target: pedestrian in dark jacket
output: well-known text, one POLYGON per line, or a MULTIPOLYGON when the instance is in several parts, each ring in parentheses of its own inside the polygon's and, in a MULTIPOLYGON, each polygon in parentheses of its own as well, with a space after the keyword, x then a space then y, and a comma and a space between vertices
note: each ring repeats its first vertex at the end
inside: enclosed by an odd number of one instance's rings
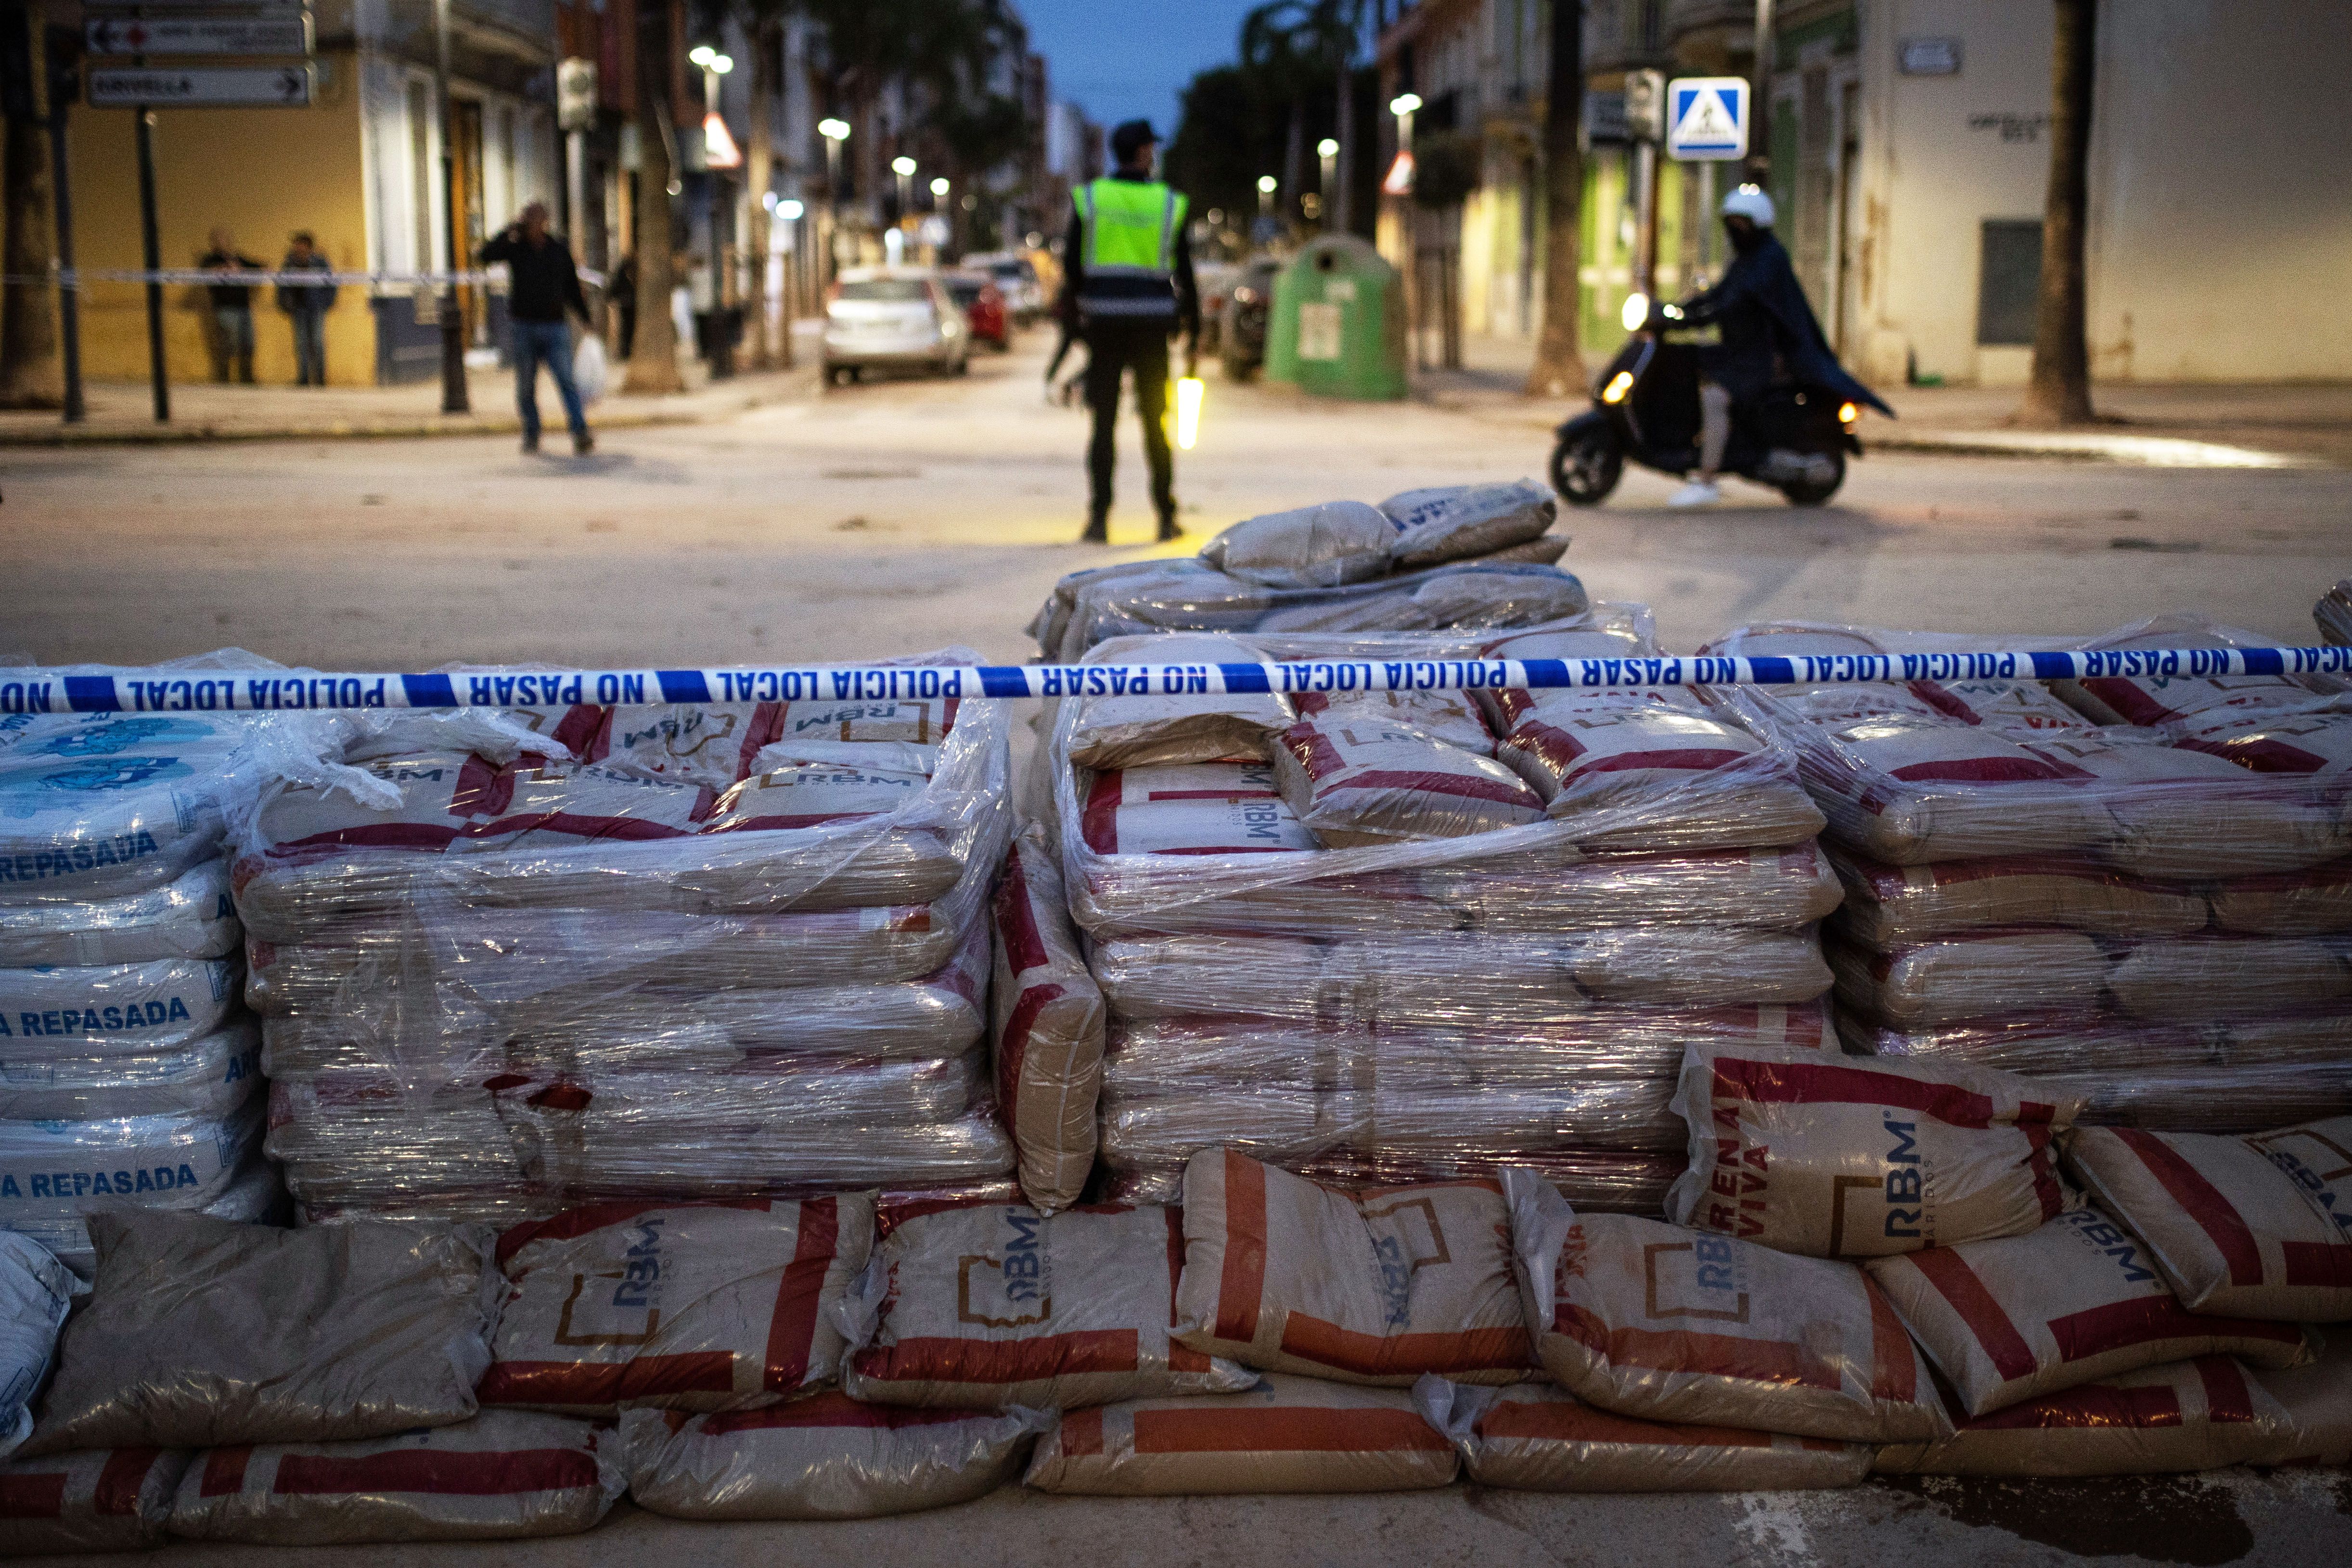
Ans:
MULTIPOLYGON (((249 285, 225 282, 208 285, 209 302, 214 319, 213 365, 215 382, 228 383, 233 368, 237 381, 245 384, 254 384, 253 361, 255 342, 249 285)), ((237 252, 229 228, 215 228, 209 237, 210 247, 198 260, 200 269, 265 271, 265 262, 237 252)))
POLYGON ((1700 347, 1698 358, 1702 419, 1700 465, 1692 480, 1669 498, 1669 506, 1685 507, 1710 504, 1721 498, 1717 482, 1729 435, 1733 408, 1758 401, 1776 382, 1786 380, 1821 388, 1843 398, 1892 412, 1841 367, 1801 289, 1787 251, 1772 232, 1776 211, 1770 196, 1754 185, 1741 185, 1724 199, 1721 220, 1736 255, 1717 285, 1683 302, 1679 315, 1685 325, 1716 325, 1719 341, 1700 347))
POLYGON ((544 362, 556 382, 577 455, 594 448, 572 373, 572 348, 567 315, 577 315, 584 326, 591 324, 585 299, 567 242, 550 231, 545 204, 532 201, 515 222, 483 247, 479 258, 486 264, 504 262, 509 268, 509 312, 518 405, 522 426, 522 450, 528 454, 539 450, 541 425, 535 390, 539 365, 544 362))
MULTIPOLYGON (((299 386, 325 386, 326 381, 323 334, 324 315, 336 300, 339 288, 331 282, 311 285, 279 283, 275 292, 278 308, 289 316, 292 328, 299 386)), ((331 263, 316 247, 314 237, 306 230, 293 234, 289 250, 280 266, 281 272, 332 272, 331 263)))

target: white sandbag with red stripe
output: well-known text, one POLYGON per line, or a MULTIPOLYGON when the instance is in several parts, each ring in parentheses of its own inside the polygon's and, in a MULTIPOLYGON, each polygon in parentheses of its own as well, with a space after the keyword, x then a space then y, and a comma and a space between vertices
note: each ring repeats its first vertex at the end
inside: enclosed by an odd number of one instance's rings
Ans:
POLYGON ((1013 840, 994 889, 993 1047, 998 1101, 1020 1157, 1019 1173, 1024 1194, 1036 1207, 1051 1212, 1076 1202, 1091 1170, 1097 1145, 1096 1110, 1105 1045, 1105 1003, 1072 929, 1058 867, 1044 830, 1033 826, 1013 840))
POLYGON ((780 1405, 712 1415, 634 1409, 621 1423, 632 1499, 639 1507, 667 1517, 706 1521, 862 1520, 968 1502, 1016 1479, 1039 1432, 1052 1425, 1050 1415, 1017 1407, 1003 1410, 919 1409, 862 1404, 835 1390, 780 1405))
POLYGON ((2263 1462, 2298 1463, 2341 1467, 2352 1464, 2352 1335, 2331 1333, 2318 1360, 2309 1365, 2289 1369, 2254 1369, 2255 1381, 2287 1412, 2290 1428, 2285 1443, 2263 1462))
POLYGON ((170 1519, 171 1534, 184 1539, 282 1545, 514 1539, 569 1535, 593 1528, 626 1489, 613 1428, 560 1416, 518 1411, 486 1411, 467 1422, 364 1441, 225 1447, 201 1454, 184 1474, 170 1519))
POLYGON ((2285 1367, 2308 1363, 2316 1352, 2317 1336, 2295 1325, 2189 1312, 2165 1285, 2146 1247, 2096 1206, 2084 1206, 2023 1236, 1873 1259, 1865 1266, 1921 1348, 1952 1386, 1966 1415, 1979 1415, 2030 1399, 2146 1367, 2210 1354, 2233 1355, 2256 1366, 2285 1367))
POLYGON ((1952 1436, 1933 1443, 1892 1446, 1879 1449, 1872 1467, 1877 1473, 2042 1478, 2191 1472, 2249 1462, 2274 1463, 2294 1445, 2294 1428, 2287 1410, 2231 1356, 2209 1355, 2141 1369, 2036 1397, 1959 1422, 1952 1436))
POLYGON ((1297 723, 1282 732, 1271 752, 1283 796, 1292 811, 1327 848, 1471 836, 1540 820, 1543 800, 1508 767, 1404 725, 1326 717, 1297 723))
POLYGON ((1131 1398, 1233 1392, 1251 1385, 1252 1372, 1193 1350, 1172 1338, 1176 1287, 1185 1257, 1181 1211, 1172 1207, 1096 1205, 1047 1215, 1028 1205, 917 1201, 882 1205, 873 1260, 833 1316, 852 1348, 842 1383, 850 1396, 869 1403, 962 1409, 1065 1409, 1131 1398))
POLYGON ((2342 858, 2298 872, 2231 879, 2207 889, 2215 924, 2223 931, 2273 936, 2305 936, 2352 930, 2352 858, 2342 858))
POLYGON ((509 1282, 488 1369, 479 1384, 482 1403, 607 1417, 626 1405, 719 1412, 774 1403, 837 1377, 844 1343, 824 1308, 842 1296, 866 1261, 871 1245, 873 1203, 865 1194, 794 1202, 756 1199, 695 1205, 597 1204, 515 1226, 499 1237, 498 1258, 509 1282))
POLYGON ((1370 690, 1367 691, 1299 693, 1289 698, 1300 719, 1357 726, 1399 726, 1410 728, 1441 742, 1484 756, 1495 755, 1495 739, 1469 694, 1458 691, 1370 690))
POLYGON ((2068 1142, 2066 1165, 2105 1208, 2146 1244, 2157 1268, 2188 1310, 2282 1321, 2326 1323, 2352 1320, 2352 1115, 2233 1138, 2116 1127, 2081 1128, 2068 1142))
POLYGON ((1781 1253, 1746 1242, 1629 1215, 1577 1214, 1540 1177, 1517 1168, 1504 1172, 1520 1286, 1541 1366, 1574 1395, 1604 1409, 1646 1420, 1738 1427, 1856 1442, 1922 1441, 1951 1429, 1927 1366, 1886 1299, 1857 1265, 1781 1253))
MULTIPOLYGON (((2087 857, 2042 856, 1944 861, 1927 865, 1896 866, 1842 854, 1832 858, 1846 892, 1839 924, 1852 939, 1880 948, 1991 927, 2045 924, 2093 934, 2124 937, 2181 935, 2205 929, 2210 913, 2206 898, 2188 887, 2132 878, 2087 857)), ((2347 907, 2346 924, 2352 924, 2352 907, 2347 907)))
POLYGON ((2051 1144, 2082 1113, 2081 1100, 2049 1095, 2028 1079, 1947 1060, 1826 1058, 1819 1052, 1691 1044, 1686 1050, 1674 1107, 1689 1130, 1689 1166, 1669 1194, 1665 1215, 1674 1222, 1815 1258, 1874 1257, 2030 1232, 2068 1206, 2051 1144))
POLYGON ((1320 847, 1278 794, 1270 763, 1171 764, 1097 772, 1083 805, 1078 834, 1088 849, 1097 856, 1186 856, 1312 852, 1320 847))
POLYGON ((1247 1392, 1214 1396, 1129 1401, 1063 1414, 1055 1429, 1040 1442, 1024 1480, 1032 1488, 1065 1495, 1151 1496, 1383 1492, 1445 1486, 1455 1477, 1459 1460, 1444 1436, 1424 1420, 1407 1392, 1360 1386, 1271 1373, 1247 1392))
POLYGON ((162 1543, 180 1480, 194 1457, 190 1450, 141 1447, 79 1450, 42 1458, 0 1463, 0 1557, 144 1550, 162 1543))
POLYGON ((1259 664, 1265 656, 1258 649, 1230 637, 1193 635, 1153 637, 1149 644, 1149 657, 1155 664, 1202 667, 1202 689, 1189 692, 1147 691, 1139 681, 1125 689, 1108 673, 1094 678, 1067 720, 1068 758, 1074 765, 1099 771, 1262 756, 1270 739, 1297 721, 1287 698, 1272 692, 1213 692, 1206 689, 1206 668, 1223 663, 1259 664))
POLYGON ((1177 1297, 1179 1339, 1194 1349, 1262 1368, 1340 1381, 1402 1387, 1431 1372, 1465 1382, 1503 1384, 1522 1380, 1534 1365, 1511 1263, 1508 1217, 1499 1182, 1485 1178, 1358 1190, 1326 1187, 1226 1149, 1208 1149, 1192 1155, 1184 1173, 1186 1261, 1177 1297))
POLYGON ((1463 1386, 1428 1376, 1415 1385, 1414 1394, 1430 1422, 1446 1431, 1462 1454, 1467 1477, 1477 1484, 1535 1491, 1590 1493, 1826 1489, 1855 1485, 1870 1472, 1872 1448, 1864 1444, 1728 1427, 1651 1422, 1599 1409, 1552 1384, 1530 1382, 1498 1389, 1463 1386))

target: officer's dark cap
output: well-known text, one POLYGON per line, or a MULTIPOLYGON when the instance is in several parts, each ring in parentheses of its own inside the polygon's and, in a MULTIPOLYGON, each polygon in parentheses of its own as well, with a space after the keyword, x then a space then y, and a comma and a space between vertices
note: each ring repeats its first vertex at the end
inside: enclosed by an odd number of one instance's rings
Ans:
POLYGON ((1157 144, 1159 140, 1148 118, 1122 122, 1112 131, 1110 138, 1110 147, 1115 159, 1122 165, 1131 161, 1140 149, 1157 144))

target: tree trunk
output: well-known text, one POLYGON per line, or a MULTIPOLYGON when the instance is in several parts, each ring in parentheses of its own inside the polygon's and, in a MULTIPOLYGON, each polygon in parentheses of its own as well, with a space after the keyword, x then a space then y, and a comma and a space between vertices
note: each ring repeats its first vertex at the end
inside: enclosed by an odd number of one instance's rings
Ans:
MULTIPOLYGON (((772 22, 755 23, 751 43, 751 67, 749 83, 749 132, 746 148, 748 276, 744 290, 749 314, 749 364, 753 370, 768 370, 777 365, 770 331, 768 286, 772 216, 764 199, 771 187, 772 167, 772 120, 781 34, 772 22)), ((788 321, 783 335, 784 363, 789 366, 790 335, 788 321)))
POLYGON ((1337 234, 1349 232, 1354 157, 1354 100, 1351 37, 1338 68, 1334 136, 1339 146, 1334 163, 1333 189, 1324 193, 1326 232, 1337 234))
MULTIPOLYGON (((55 208, 48 129, 45 123, 13 121, 5 126, 5 152, 0 154, 0 274, 42 280, 0 284, 0 407, 54 408, 61 405, 63 387, 56 300, 48 279, 54 256, 55 208)), ((0 47, 27 50, 37 94, 42 100, 47 44, 47 6, 37 0, 33 4, 0 5, 0 17, 12 34, 0 47)))
POLYGON ((1300 213, 1299 197, 1303 191, 1307 110, 1307 100, 1303 93, 1294 98, 1291 107, 1283 174, 1283 188, 1274 207, 1278 218, 1286 229, 1300 213))
POLYGON ((2056 0, 2053 55, 2053 95, 2042 252, 2030 384, 2017 423, 2042 426, 2085 423, 2095 418, 2090 399, 2086 312, 2085 247, 2088 154, 2095 55, 2095 0, 2056 0))
POLYGON ((632 394, 661 394, 685 390, 677 361, 677 341, 672 311, 674 246, 669 119, 674 110, 667 92, 669 31, 666 23, 641 31, 639 55, 638 130, 640 149, 639 197, 636 205, 637 312, 635 341, 625 388, 632 394), (645 47, 646 38, 658 36, 659 47, 645 47))
POLYGON ((1542 325, 1526 393, 1532 396, 1563 397, 1583 389, 1588 376, 1580 350, 1580 229, 1583 175, 1579 142, 1583 110, 1582 0, 1553 0, 1543 145, 1544 258, 1542 325))

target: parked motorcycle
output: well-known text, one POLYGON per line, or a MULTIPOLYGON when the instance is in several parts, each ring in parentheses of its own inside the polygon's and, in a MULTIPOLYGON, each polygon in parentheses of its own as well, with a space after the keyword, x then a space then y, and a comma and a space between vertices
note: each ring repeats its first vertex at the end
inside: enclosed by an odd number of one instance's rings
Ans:
MULTIPOLYGON (((1571 505, 1597 506, 1616 488, 1628 460, 1679 478, 1698 468, 1700 412, 1697 334, 1706 330, 1676 327, 1672 307, 1652 308, 1601 376, 1594 407, 1560 426, 1550 468, 1553 486, 1571 505)), ((1843 483, 1847 457, 1864 451, 1853 429, 1861 413, 1858 405, 1820 387, 1776 385, 1760 401, 1735 408, 1722 470, 1780 490, 1793 505, 1820 505, 1843 483)))

